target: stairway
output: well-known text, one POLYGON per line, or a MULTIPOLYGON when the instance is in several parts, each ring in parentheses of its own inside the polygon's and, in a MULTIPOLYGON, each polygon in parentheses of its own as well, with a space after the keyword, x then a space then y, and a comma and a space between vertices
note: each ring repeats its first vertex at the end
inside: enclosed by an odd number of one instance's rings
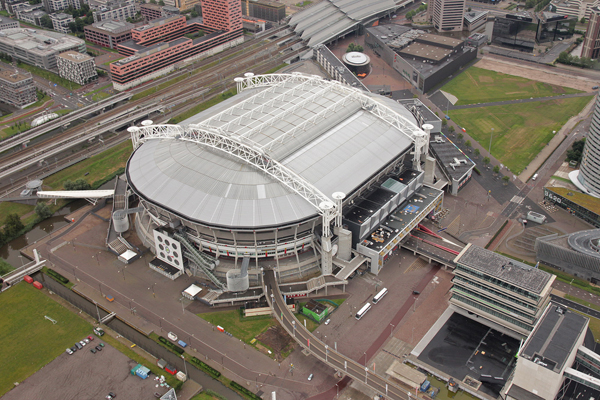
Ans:
POLYGON ((174 234, 174 237, 180 241, 182 245, 186 248, 185 256, 193 262, 219 289, 224 290, 227 288, 210 270, 214 269, 215 264, 214 262, 210 263, 205 259, 209 257, 202 257, 201 253, 197 250, 193 244, 184 236, 179 234, 174 234))

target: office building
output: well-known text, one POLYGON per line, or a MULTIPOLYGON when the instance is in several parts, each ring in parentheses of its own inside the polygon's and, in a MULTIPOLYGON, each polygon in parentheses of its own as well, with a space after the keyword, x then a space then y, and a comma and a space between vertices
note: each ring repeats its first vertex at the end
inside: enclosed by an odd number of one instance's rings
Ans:
POLYGON ((36 91, 32 76, 30 73, 21 73, 16 71, 4 70, 0 72, 0 101, 11 105, 20 108, 33 103, 37 101, 36 91))
POLYGON ((532 267, 496 253, 471 244, 467 245, 454 260, 457 266, 454 272, 451 303, 466 310, 525 336, 529 334, 541 316, 549 302, 553 283, 555 276, 539 269, 532 267))
POLYGON ((80 9, 81 5, 80 0, 42 0, 43 5, 47 13, 53 13, 61 11, 69 7, 76 9, 80 9))
POLYGON ((274 22, 278 22, 282 20, 286 17, 285 4, 278 2, 266 0, 242 0, 242 14, 245 16, 261 19, 274 22))
POLYGON ((464 41, 443 36, 428 34, 426 32, 394 24, 366 28, 365 45, 369 47, 389 65, 397 71, 421 93, 426 93, 438 85, 465 65, 477 57, 476 49, 466 45, 464 41))
POLYGON ((22 9, 17 12, 17 18, 22 21, 28 23, 32 25, 40 26, 41 28, 42 24, 41 21, 43 17, 47 15, 47 13, 40 9, 32 9, 35 7, 31 7, 22 9))
POLYGON ((50 14, 50 18, 52 22, 54 30, 61 33, 66 34, 72 33, 69 27, 69 23, 74 22, 74 18, 70 15, 65 13, 56 13, 54 14, 50 14))
POLYGON ((550 3, 549 10, 557 14, 565 15, 577 20, 581 20, 581 18, 585 18, 587 20, 591 18, 592 9, 600 6, 600 0, 552 0, 550 3))
POLYGON ((485 10, 486 11, 469 11, 465 13, 464 18, 464 30, 469 32, 473 32, 486 24, 489 11, 485 10))
POLYGON ((144 46, 148 46, 160 42, 168 42, 183 36, 189 33, 194 33, 193 27, 197 27, 196 32, 202 29, 200 23, 188 23, 185 16, 181 15, 176 16, 162 17, 154 20, 147 24, 139 27, 136 27, 131 30, 132 40, 139 45, 144 46))
POLYGON ((131 30, 136 26, 127 22, 114 20, 106 20, 104 21, 98 22, 91 25, 85 26, 84 31, 86 40, 104 47, 107 47, 112 49, 116 49, 118 44, 131 40, 132 35, 131 30))
POLYGON ((0 17, 0 31, 4 30, 9 29, 19 28, 19 23, 15 20, 4 17, 0 17))
POLYGON ((582 160, 580 164, 580 169, 569 173, 570 180, 581 190, 585 193, 595 197, 600 197, 600 96, 597 96, 592 118, 582 156, 582 160))
POLYGON ((581 56, 589 58, 596 59, 600 56, 600 8, 594 6, 591 10, 587 28, 583 43, 583 47, 581 56))
POLYGON ((140 5, 140 12, 147 22, 157 19, 162 17, 162 6, 155 4, 149 3, 145 3, 140 5))
POLYGON ((173 69, 173 65, 181 61, 203 58, 230 47, 243 43, 243 33, 240 3, 233 0, 205 0, 202 5, 204 20, 202 24, 198 20, 185 22, 185 17, 174 16, 166 18, 172 29, 161 30, 161 23, 147 25, 148 29, 143 29, 134 34, 141 38, 146 38, 147 42, 137 43, 133 40, 118 45, 119 53, 129 56, 110 64, 110 68, 114 87, 118 90, 123 90, 167 73, 173 69), (196 32, 201 30, 208 34, 193 39, 181 36, 191 32, 196 32), (158 35, 167 35, 164 40, 158 35))
MULTIPOLYGON (((600 228, 600 198, 563 187, 544 187, 544 199, 545 201, 565 210, 593 226, 600 228)), ((574 183, 576 182, 583 187, 582 183, 579 181, 578 177, 572 177, 573 171, 569 176, 574 183)))
POLYGON ((106 20, 114 20, 125 21, 129 18, 134 19, 136 14, 135 2, 132 0, 109 1, 104 4, 91 0, 90 1, 90 5, 93 9, 94 22, 98 22, 106 20))
POLYGON ((436 30, 440 32, 459 31, 463 31, 464 21, 464 17, 466 9, 466 0, 430 0, 428 4, 428 15, 436 30))
POLYGON ((68 51, 58 55, 57 59, 58 71, 61 77, 83 86, 98 78, 97 72, 95 66, 94 58, 88 55, 72 51, 68 51))
POLYGON ((17 28, 3 31, 0 37, 0 51, 29 64, 34 65, 47 70, 57 71, 57 54, 71 50, 81 53, 86 53, 85 41, 72 36, 50 31, 40 31, 29 29, 17 28))

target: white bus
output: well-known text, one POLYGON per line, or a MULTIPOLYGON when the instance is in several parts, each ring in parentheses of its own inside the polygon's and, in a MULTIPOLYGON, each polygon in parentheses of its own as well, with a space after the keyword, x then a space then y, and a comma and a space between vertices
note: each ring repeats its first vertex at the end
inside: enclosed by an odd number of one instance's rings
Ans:
POLYGON ((371 306, 371 304, 369 303, 367 303, 358 311, 355 318, 358 320, 359 320, 370 310, 371 306))
POLYGON ((387 288, 383 288, 380 292, 375 295, 373 299, 373 303, 376 304, 388 293, 388 289, 387 288))

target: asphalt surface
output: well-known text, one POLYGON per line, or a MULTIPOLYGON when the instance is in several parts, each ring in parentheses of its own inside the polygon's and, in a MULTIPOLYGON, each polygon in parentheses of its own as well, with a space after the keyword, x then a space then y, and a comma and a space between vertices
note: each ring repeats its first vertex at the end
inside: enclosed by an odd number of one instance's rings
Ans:
POLYGON ((596 318, 600 319, 600 312, 595 310, 591 308, 575 302, 556 295, 551 294, 551 300, 554 302, 584 313, 596 318))

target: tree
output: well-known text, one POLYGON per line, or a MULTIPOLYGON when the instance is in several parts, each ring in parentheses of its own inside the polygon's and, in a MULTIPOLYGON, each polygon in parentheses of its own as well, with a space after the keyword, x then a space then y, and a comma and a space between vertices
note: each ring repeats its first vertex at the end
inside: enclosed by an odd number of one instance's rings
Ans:
POLYGON ((475 156, 478 157, 479 157, 480 153, 480 150, 477 148, 475 148, 474 151, 475 156))
POLYGON ((442 126, 445 127, 447 126, 447 121, 448 120, 444 119, 442 121, 442 126))
POLYGON ((4 236, 8 238, 15 237, 24 227, 24 226, 18 214, 14 213, 13 214, 9 214, 6 218, 4 222, 4 236))
POLYGON ((41 26, 50 29, 54 28, 53 27, 52 21, 48 15, 43 15, 40 20, 41 26))
POLYGON ((470 8, 472 7, 468 7, 468 12, 471 12, 472 9, 470 8))
POLYGON ((456 132, 455 131, 454 125, 453 127, 452 124, 449 128, 449 131, 452 133, 456 132))
POLYGON ((464 137, 465 136, 461 133, 459 133, 458 136, 458 140, 461 141, 462 141, 462 140, 464 137))
POLYGON ((483 161, 484 166, 487 166, 490 162, 490 158, 488 157, 484 157, 482 161, 483 161))
POLYGON ((585 144, 585 138, 582 139, 574 142, 571 149, 567 151, 567 160, 570 161, 575 161, 578 163, 581 161, 583 149, 585 144))
POLYGON ((583 25, 584 23, 585 25, 586 21, 585 17, 582 17, 580 21, 583 25))
POLYGON ((416 14, 417 13, 413 10, 412 10, 408 12, 407 12, 405 16, 406 19, 411 20, 412 20, 412 19, 416 14))
POLYGON ((503 176, 502 180, 504 185, 508 185, 509 180, 510 180, 509 176, 505 175, 506 176, 503 176))
POLYGON ((496 175, 497 174, 500 172, 500 167, 497 165, 493 167, 493 171, 496 175))
POLYGON ((46 219, 52 216, 54 214, 53 213, 47 205, 48 204, 42 203, 38 203, 35 207, 34 211, 38 216, 40 220, 46 219))
POLYGON ((346 53, 351 52, 362 52, 364 51, 363 47, 354 43, 350 43, 346 51, 346 53))
POLYGON ((83 32, 85 26, 85 22, 80 18, 76 18, 75 20, 76 28, 77 26, 77 31, 82 32, 83 32))
POLYGON ((190 14, 191 18, 197 18, 199 15, 197 11, 193 10, 190 14))
POLYGON ((69 22, 68 26, 72 33, 76 33, 77 31, 77 26, 75 22, 69 22))
POLYGON ((161 6, 165 6, 165 4, 163 0, 161 0, 157 3, 161 6))
POLYGON ((470 140, 468 140, 465 142, 465 146, 468 148, 471 148, 472 144, 470 140))
POLYGON ((87 190, 91 189, 91 185, 86 181, 85 180, 80 178, 73 182, 73 181, 69 180, 65 181, 64 185, 64 189, 67 190, 87 190))

